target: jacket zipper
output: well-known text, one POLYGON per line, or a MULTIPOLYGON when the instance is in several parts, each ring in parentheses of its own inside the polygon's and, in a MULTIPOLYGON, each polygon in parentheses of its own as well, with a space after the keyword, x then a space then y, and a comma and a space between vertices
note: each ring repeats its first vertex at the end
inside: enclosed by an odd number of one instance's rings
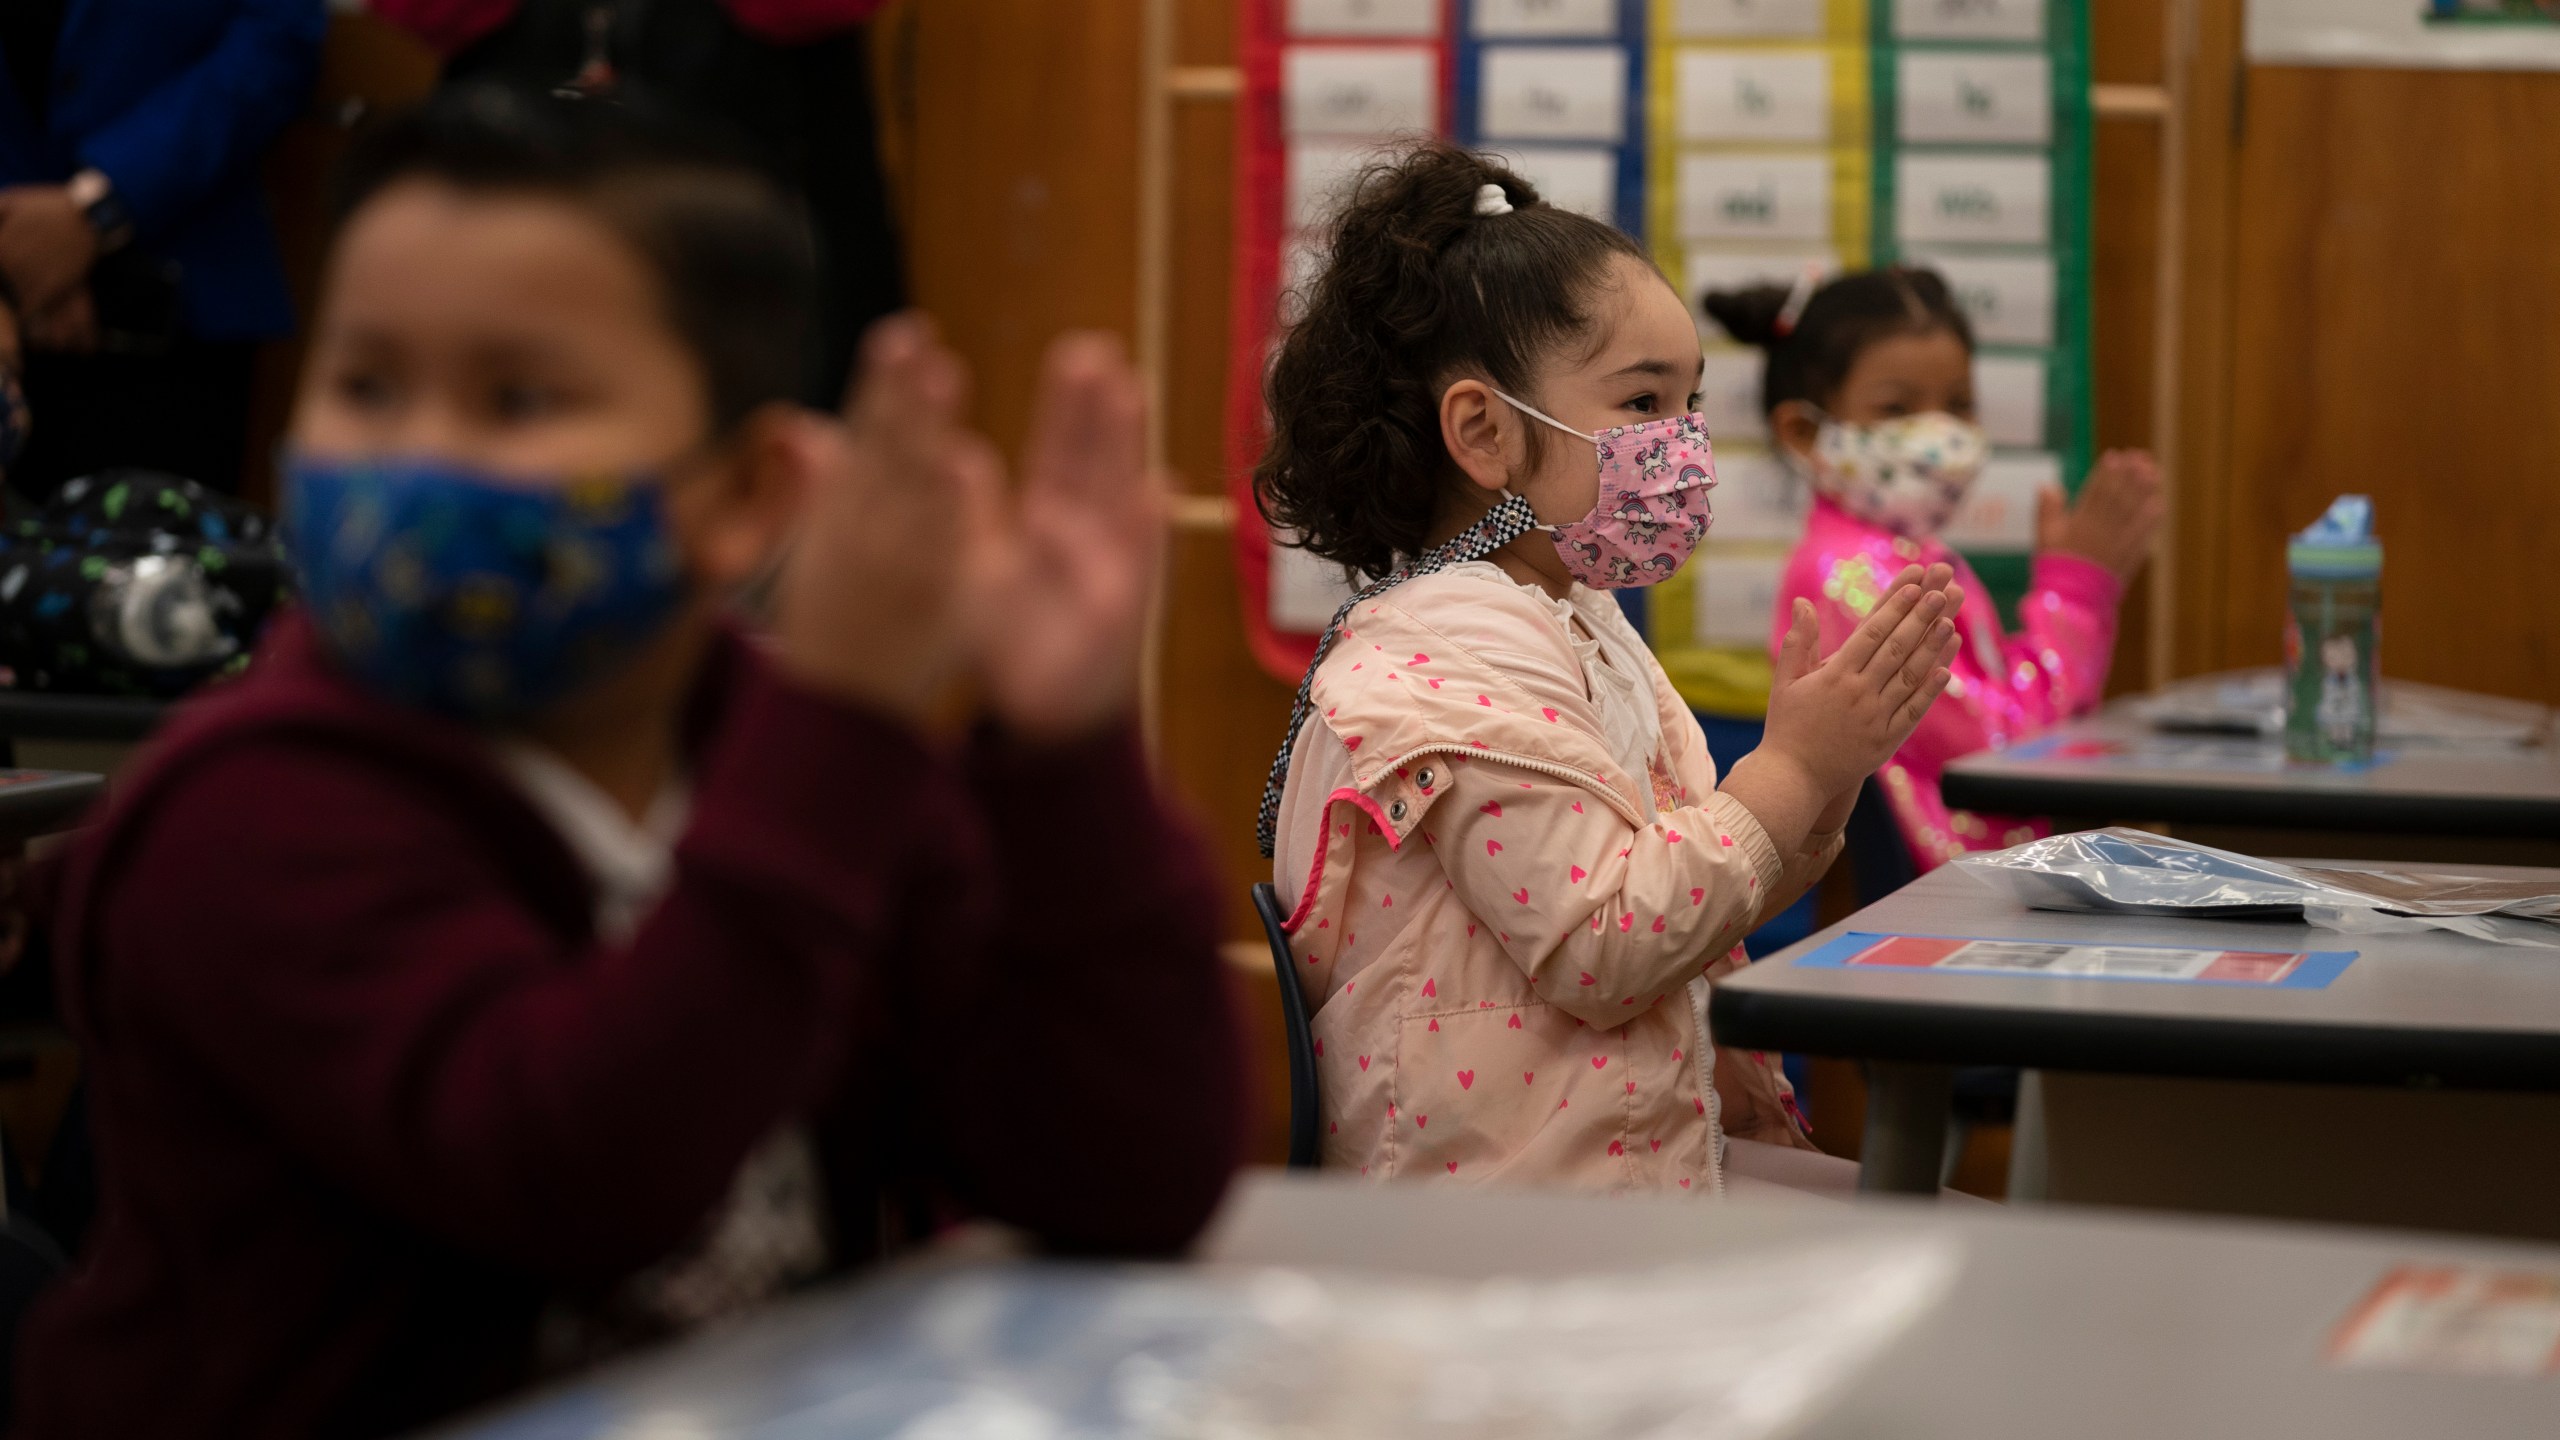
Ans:
MULTIPOLYGON (((1720 1197, 1725 1194, 1724 1159, 1724 1135, 1721 1124, 1721 1100, 1714 1083, 1715 1054, 1706 1016, 1707 984, 1701 976, 1687 985, 1696 1037, 1696 1062, 1710 1130, 1709 1163, 1710 1193, 1720 1197)), ((1424 746, 1388 761, 1381 771, 1382 778, 1421 756, 1443 753, 1477 756, 1570 781, 1601 796, 1631 824, 1644 824, 1617 792, 1593 775, 1566 766, 1504 752, 1451 745, 1424 746)))
POLYGON ((1721 1099, 1714 1082, 1716 1056, 1707 1020, 1708 983, 1701 975, 1689 982, 1687 988, 1696 1034, 1696 1054, 1700 1081, 1710 1125, 1710 1192, 1719 1197, 1725 1194, 1724 1161, 1724 1133, 1721 1126, 1721 1099))
POLYGON ((1491 760, 1570 781, 1600 796, 1631 824, 1640 825, 1645 823, 1616 791, 1594 775, 1563 765, 1504 752, 1450 744, 1423 746, 1386 762, 1378 778, 1382 779, 1420 757, 1445 753, 1491 760))

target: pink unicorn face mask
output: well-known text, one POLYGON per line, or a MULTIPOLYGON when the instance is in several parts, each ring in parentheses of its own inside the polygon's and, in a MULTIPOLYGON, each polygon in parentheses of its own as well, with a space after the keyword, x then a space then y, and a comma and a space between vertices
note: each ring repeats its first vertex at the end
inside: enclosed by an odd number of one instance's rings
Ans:
POLYGON ((1861 520, 1915 540, 1934 537, 1953 519, 1988 457, 1989 445, 1981 426, 1935 410, 1861 426, 1823 418, 1809 466, 1799 462, 1813 487, 1861 520))
POLYGON ((1523 413, 1569 435, 1596 444, 1599 490, 1593 511, 1576 521, 1539 527, 1549 532, 1571 576, 1596 590, 1648 586, 1670 577, 1690 557, 1713 523, 1709 492, 1716 483, 1711 446, 1703 416, 1694 412, 1633 425, 1583 433, 1502 392, 1494 392, 1523 413))

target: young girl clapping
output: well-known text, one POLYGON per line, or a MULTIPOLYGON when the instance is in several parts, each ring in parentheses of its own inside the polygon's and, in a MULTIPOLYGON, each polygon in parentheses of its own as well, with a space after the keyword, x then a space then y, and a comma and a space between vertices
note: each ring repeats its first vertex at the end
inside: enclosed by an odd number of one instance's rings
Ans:
POLYGON ((1818 665, 1809 609, 1778 668, 1766 743, 1720 783, 1697 726, 1606 590, 1658 581, 1685 561, 1711 522, 1712 453, 1695 402, 1701 348, 1684 306, 1634 241, 1601 223, 1549 206, 1503 165, 1453 148, 1426 145, 1362 176, 1333 232, 1329 259, 1270 370, 1271 442, 1255 476, 1266 517, 1312 552, 1375 580, 1341 609, 1308 676, 1262 812, 1302 986, 1315 1012, 1328 1165, 1372 1175, 1698 1191, 1722 1184, 1721 1132, 1808 1150, 1775 1064, 1711 1047, 1701 983, 1741 963, 1738 940, 1823 873, 1860 782, 1907 736, 1943 685, 1954 634, 1945 571, 1905 570, 1855 638, 1818 665))

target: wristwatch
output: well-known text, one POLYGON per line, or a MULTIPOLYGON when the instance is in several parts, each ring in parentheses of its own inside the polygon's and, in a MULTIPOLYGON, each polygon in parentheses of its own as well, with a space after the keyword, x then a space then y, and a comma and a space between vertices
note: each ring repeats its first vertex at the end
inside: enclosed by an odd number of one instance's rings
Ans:
POLYGON ((106 175, 95 168, 84 168, 72 177, 66 187, 69 198, 84 214, 95 233, 100 254, 111 253, 130 240, 133 227, 130 212, 106 175))

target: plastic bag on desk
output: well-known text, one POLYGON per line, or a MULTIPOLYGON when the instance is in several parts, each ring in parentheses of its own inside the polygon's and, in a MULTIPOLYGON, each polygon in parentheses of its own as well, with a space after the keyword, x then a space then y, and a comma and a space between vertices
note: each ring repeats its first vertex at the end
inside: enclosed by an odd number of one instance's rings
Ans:
POLYGON ((1778 1247, 1729 1258, 1625 1272, 1486 1282, 1305 1270, 1028 1263, 932 1269, 797 1304, 651 1361, 606 1371, 459 1434, 477 1440, 670 1434, 752 1440, 874 1434, 910 1440, 1294 1440, 1298 1437, 1776 1440, 1800 1427, 1855 1373, 1939 1302, 1961 1268, 1961 1246, 1947 1237, 1886 1235, 1778 1247))
POLYGON ((2505 944, 2560 946, 2560 886, 2544 881, 2289 865, 2125 828, 2060 834, 2005 850, 1966 855, 1955 861, 1965 873, 2031 908, 2201 918, 2283 918, 2353 934, 2443 929, 2505 944))

